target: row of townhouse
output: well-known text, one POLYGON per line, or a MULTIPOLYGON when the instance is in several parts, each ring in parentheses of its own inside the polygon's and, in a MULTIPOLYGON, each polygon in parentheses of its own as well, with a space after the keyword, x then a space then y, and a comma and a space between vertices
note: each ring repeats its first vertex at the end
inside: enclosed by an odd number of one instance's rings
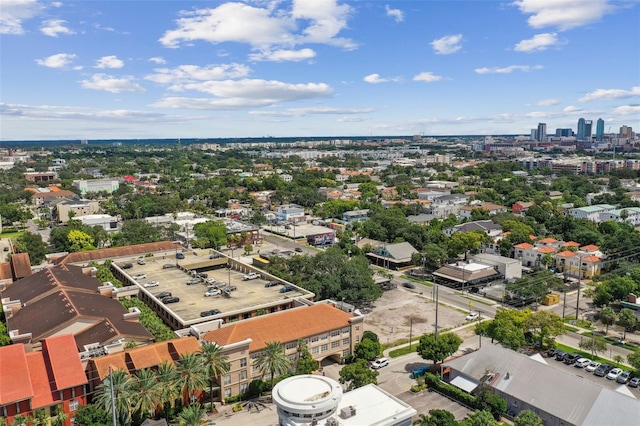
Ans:
POLYGON ((522 243, 518 244, 513 247, 513 257, 521 261, 523 267, 533 267, 537 268, 544 267, 545 261, 545 256, 551 256, 552 264, 547 266, 556 270, 556 272, 563 273, 571 277, 590 279, 600 274, 603 267, 603 255, 600 251, 598 246, 592 245, 581 246, 577 243, 572 241, 568 242, 558 241, 552 238, 545 238, 532 243, 522 243))
POLYGON ((635 207, 623 208, 608 204, 597 204, 578 208, 569 209, 569 214, 576 218, 586 219, 597 223, 612 220, 618 222, 625 222, 635 226, 640 225, 640 208, 635 207))

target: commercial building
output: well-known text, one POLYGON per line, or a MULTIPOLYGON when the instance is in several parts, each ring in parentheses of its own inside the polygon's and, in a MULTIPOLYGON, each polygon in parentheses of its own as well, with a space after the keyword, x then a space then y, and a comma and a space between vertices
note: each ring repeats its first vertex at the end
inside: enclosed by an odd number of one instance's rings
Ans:
POLYGON ((104 214, 90 214, 92 215, 77 216, 73 218, 79 221, 84 225, 93 227, 94 226, 98 226, 102 227, 106 231, 118 231, 118 218, 110 215, 104 214))
POLYGON ((82 195, 90 192, 94 193, 103 192, 110 194, 118 190, 119 188, 119 181, 110 179, 96 179, 94 180, 74 180, 72 185, 79 190, 82 195))
POLYGON ((100 211, 100 206, 98 201, 86 200, 63 200, 55 204, 56 214, 59 223, 67 223, 71 218, 71 216, 81 216, 94 215, 100 211))
POLYGON ((596 127, 596 141, 599 142, 603 141, 604 135, 604 130, 605 124, 604 119, 600 118, 597 120, 596 127))
POLYGON ((278 422, 279 426, 309 426, 313 425, 342 426, 410 426, 413 417, 418 413, 414 408, 375 385, 371 384, 344 393, 340 384, 334 380, 323 376, 309 375, 300 375, 285 379, 277 384, 273 389, 272 396, 277 408, 278 422))
POLYGON ((583 118, 578 119, 577 136, 577 141, 587 141, 591 139, 592 133, 592 124, 593 124, 592 120, 586 120, 583 118))

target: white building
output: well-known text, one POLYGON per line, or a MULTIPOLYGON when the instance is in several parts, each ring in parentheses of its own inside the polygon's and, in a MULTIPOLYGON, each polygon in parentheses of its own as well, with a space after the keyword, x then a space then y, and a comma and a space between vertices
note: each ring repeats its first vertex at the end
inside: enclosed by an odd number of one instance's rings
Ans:
POLYGON ((74 217, 75 220, 79 220, 83 225, 90 226, 99 226, 103 227, 105 231, 118 231, 118 218, 107 214, 92 214, 90 215, 78 216, 74 217))
POLYGON ((105 179, 98 179, 94 180, 73 180, 73 186, 75 187, 84 195, 89 192, 97 193, 102 191, 110 194, 116 191, 119 187, 119 183, 117 180, 105 179))
POLYGON ((616 206, 608 204, 597 204, 583 207, 575 208, 569 210, 570 215, 576 218, 586 219, 595 222, 600 222, 600 214, 608 211, 615 210, 616 206))
POLYGON ((292 221, 296 222, 304 219, 305 215, 304 209, 298 205, 292 204, 287 205, 283 205, 279 206, 275 209, 275 213, 279 220, 286 221, 292 221))
POLYGON ((417 414, 416 410, 404 402, 372 384, 344 393, 340 384, 334 380, 324 376, 310 375, 300 375, 288 378, 278 383, 273 389, 272 398, 277 407, 278 421, 279 426, 304 426, 308 425, 329 426, 411 426, 412 417, 417 414))
POLYGON ((640 223, 640 208, 636 207, 629 207, 629 208, 610 210, 600 213, 599 218, 600 222, 612 220, 619 222, 625 222, 637 227, 640 223))

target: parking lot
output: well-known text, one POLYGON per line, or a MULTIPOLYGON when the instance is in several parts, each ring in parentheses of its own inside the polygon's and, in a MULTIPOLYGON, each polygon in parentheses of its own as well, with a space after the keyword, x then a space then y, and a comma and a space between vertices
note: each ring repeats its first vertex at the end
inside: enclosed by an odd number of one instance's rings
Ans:
POLYGON ((200 312, 218 308, 222 314, 237 311, 248 311, 252 307, 301 296, 307 293, 295 289, 285 293, 281 293, 282 285, 265 287, 266 282, 272 279, 260 273, 260 278, 249 280, 243 278, 246 272, 227 268, 226 263, 215 268, 198 268, 198 271, 207 275, 206 279, 200 279, 197 284, 188 285, 187 282, 194 279, 195 271, 190 274, 191 266, 201 266, 208 258, 208 252, 204 252, 196 256, 190 254, 176 262, 176 258, 168 256, 150 257, 144 258, 145 265, 138 265, 135 258, 128 262, 120 260, 117 264, 132 263, 132 267, 123 271, 131 277, 142 274, 147 277, 135 280, 143 290, 153 295, 168 292, 180 299, 177 303, 168 304, 167 308, 171 310, 185 322, 200 318, 200 312), (204 295, 212 285, 223 290, 220 295, 205 297, 204 295), (145 289, 144 284, 152 281, 157 281, 159 285, 145 289), (230 286, 235 286, 235 291, 223 291, 230 286), (171 266, 163 268, 164 265, 171 266))

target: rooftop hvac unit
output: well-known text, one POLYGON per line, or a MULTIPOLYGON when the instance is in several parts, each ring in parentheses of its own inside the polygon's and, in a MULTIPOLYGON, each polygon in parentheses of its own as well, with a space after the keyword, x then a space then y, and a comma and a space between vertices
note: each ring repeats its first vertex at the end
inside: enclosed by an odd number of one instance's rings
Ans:
POLYGON ((355 416, 356 412, 356 410, 354 406, 347 406, 349 407, 345 407, 340 410, 340 417, 344 419, 351 418, 349 417, 355 416))
POLYGON ((317 418, 313 418, 311 422, 311 424, 312 426, 316 426, 318 425, 318 421, 317 418))
POLYGON ((337 420, 333 418, 328 418, 325 424, 325 426, 339 426, 337 420))

